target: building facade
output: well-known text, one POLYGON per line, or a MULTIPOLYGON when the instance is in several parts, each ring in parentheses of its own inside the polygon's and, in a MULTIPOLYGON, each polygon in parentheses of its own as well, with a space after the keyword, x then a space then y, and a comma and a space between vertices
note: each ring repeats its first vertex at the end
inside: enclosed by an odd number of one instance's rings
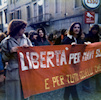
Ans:
MULTIPOLYGON (((10 20, 17 18, 18 19, 23 19, 27 21, 28 23, 27 31, 30 31, 32 29, 36 29, 40 27, 42 27, 46 29, 47 30, 47 34, 54 31, 55 30, 60 30, 64 28, 68 29, 70 27, 71 23, 76 22, 80 22, 82 25, 83 31, 87 33, 90 26, 90 24, 86 24, 84 20, 85 15, 85 11, 87 11, 82 4, 82 0, 7 0, 8 2, 8 11, 7 15, 9 24, 10 20)), ((99 9, 94 10, 95 14, 95 22, 96 24, 100 24, 101 22, 100 16, 101 16, 100 10, 101 6, 99 9)))
POLYGON ((2 31, 2 32, 7 30, 7 25, 8 27, 7 20, 7 0, 0 0, 0 31, 2 31))

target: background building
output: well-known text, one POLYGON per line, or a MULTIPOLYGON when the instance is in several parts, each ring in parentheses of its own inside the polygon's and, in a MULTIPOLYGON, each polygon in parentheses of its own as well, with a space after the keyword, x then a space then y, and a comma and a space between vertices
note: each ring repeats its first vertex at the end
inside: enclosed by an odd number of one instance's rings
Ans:
POLYGON ((0 31, 6 31, 7 29, 7 25, 8 27, 7 22, 7 0, 0 0, 0 31))
POLYGON ((37 29, 39 27, 43 27, 47 30, 47 34, 54 31, 55 30, 60 30, 64 28, 68 29, 70 27, 71 23, 76 21, 81 23, 82 25, 83 31, 87 33, 89 28, 91 24, 86 24, 85 21, 85 11, 94 11, 95 13, 95 23, 97 24, 101 24, 101 7, 95 10, 91 10, 85 9, 83 5, 82 4, 82 0, 6 0, 8 1, 7 12, 7 20, 8 24, 12 19, 23 19, 27 21, 28 22, 28 26, 26 30, 26 31, 30 31, 32 29, 37 29))

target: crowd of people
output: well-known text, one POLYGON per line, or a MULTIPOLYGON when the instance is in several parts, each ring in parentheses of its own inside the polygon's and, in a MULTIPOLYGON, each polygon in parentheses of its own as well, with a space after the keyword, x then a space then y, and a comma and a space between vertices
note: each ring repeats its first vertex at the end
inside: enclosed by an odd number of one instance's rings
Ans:
MULTIPOLYGON (((17 49, 19 46, 22 47, 35 46, 54 45, 60 45, 69 44, 73 45, 80 44, 84 44, 88 45, 90 43, 99 42, 100 40, 100 29, 99 25, 96 24, 91 27, 90 28, 87 35, 86 33, 82 31, 82 27, 81 23, 77 22, 72 23, 69 29, 63 29, 59 32, 54 32, 47 35, 45 29, 43 28, 39 28, 36 30, 32 30, 29 32, 24 32, 27 25, 27 22, 23 21, 25 20, 18 19, 14 19, 9 23, 7 33, 6 35, 3 33, 0 34, 0 59, 1 57, 0 64, 0 82, 3 82, 5 79, 5 86, 6 100, 24 100, 21 84, 19 73, 18 62, 17 53, 17 49), (5 65, 6 67, 6 71, 4 71, 5 65)), ((69 96, 72 95, 73 100, 80 100, 78 94, 76 87, 76 85, 72 85, 74 86, 65 87, 64 96, 64 100, 69 100, 69 96)), ((82 82, 82 89, 87 92, 90 92, 90 87, 89 83, 90 79, 87 79, 82 82)), ((95 76, 94 76, 96 83, 96 89, 97 91, 101 91, 101 87, 99 79, 99 74, 95 76)))

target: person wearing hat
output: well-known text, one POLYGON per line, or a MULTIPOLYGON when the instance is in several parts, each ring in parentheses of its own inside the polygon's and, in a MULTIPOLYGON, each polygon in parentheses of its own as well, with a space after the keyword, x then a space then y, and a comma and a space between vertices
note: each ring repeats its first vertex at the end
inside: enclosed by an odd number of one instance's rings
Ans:
POLYGON ((6 71, 5 88, 6 86, 5 90, 6 94, 6 100, 24 100, 22 93, 21 85, 20 81, 19 72, 18 60, 17 53, 17 48, 20 47, 25 47, 32 46, 31 42, 24 34, 25 29, 27 25, 28 24, 24 21, 20 19, 14 19, 9 23, 7 33, 9 36, 4 39, 1 44, 2 54, 2 58, 4 62, 8 62, 7 68, 6 71))

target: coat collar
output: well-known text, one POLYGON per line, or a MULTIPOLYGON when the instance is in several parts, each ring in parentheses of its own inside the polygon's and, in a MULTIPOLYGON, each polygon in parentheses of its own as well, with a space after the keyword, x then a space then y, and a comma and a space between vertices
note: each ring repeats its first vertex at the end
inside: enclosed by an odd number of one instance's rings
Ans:
MULTIPOLYGON (((15 38, 8 36, 8 38, 9 38, 15 42, 19 45, 19 43, 15 38)), ((20 38, 22 39, 22 38, 26 39, 27 38, 24 33, 20 38)))
POLYGON ((71 38, 70 39, 74 38, 75 42, 76 43, 77 43, 77 39, 74 37, 72 36, 74 35, 69 35, 68 33, 67 37, 71 38))

